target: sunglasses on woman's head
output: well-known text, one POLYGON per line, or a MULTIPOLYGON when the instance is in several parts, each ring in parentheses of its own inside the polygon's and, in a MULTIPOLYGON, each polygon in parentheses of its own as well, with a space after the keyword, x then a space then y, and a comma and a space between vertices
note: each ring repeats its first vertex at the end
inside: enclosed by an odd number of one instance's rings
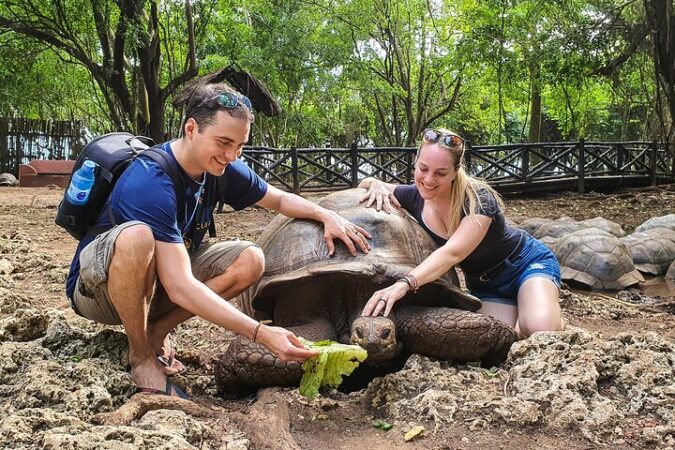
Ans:
POLYGON ((236 109, 240 104, 247 108, 249 112, 253 113, 252 105, 250 99, 246 96, 237 93, 231 92, 224 92, 219 94, 204 101, 203 103, 206 104, 215 100, 223 107, 228 110, 236 109))
POLYGON ((450 148, 459 147, 463 147, 464 143, 464 139, 460 136, 454 133, 448 132, 441 132, 436 130, 430 129, 426 129, 423 134, 423 139, 428 142, 433 143, 439 143, 444 146, 450 148))

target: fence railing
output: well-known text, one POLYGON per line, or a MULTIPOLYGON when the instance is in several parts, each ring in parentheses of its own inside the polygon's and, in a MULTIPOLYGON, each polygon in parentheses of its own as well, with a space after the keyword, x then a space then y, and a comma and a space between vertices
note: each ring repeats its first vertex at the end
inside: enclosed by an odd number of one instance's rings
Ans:
MULTIPOLYGON (((580 142, 565 142, 477 146, 467 148, 465 156, 469 173, 484 179, 500 191, 516 191, 541 190, 544 183, 552 188, 575 188, 583 193, 589 179, 610 182, 620 178, 622 185, 652 184, 675 181, 675 167, 673 153, 667 145, 654 142, 580 142)), ((294 192, 331 189, 341 189, 356 186, 360 180, 368 176, 374 176, 387 182, 408 183, 412 181, 416 148, 389 147, 361 148, 353 145, 349 148, 301 148, 277 149, 262 147, 245 148, 243 159, 257 173, 269 182, 294 192)))
MULTIPOLYGON (((470 174, 483 178, 501 192, 518 192, 569 189, 581 191, 599 186, 615 187, 675 182, 675 166, 674 149, 656 142, 586 142, 582 139, 576 142, 531 143, 500 145, 469 146, 465 154, 467 168, 470 174)), ((283 189, 295 192, 340 189, 356 186, 366 176, 374 176, 387 182, 408 183, 413 180, 413 165, 416 148, 402 147, 360 147, 353 144, 346 148, 298 148, 280 149, 264 147, 245 147, 242 159, 257 173, 268 182, 283 189)), ((84 129, 79 122, 12 119, 0 118, 0 172, 9 172, 18 175, 18 165, 36 159, 73 159, 84 145, 84 129)))

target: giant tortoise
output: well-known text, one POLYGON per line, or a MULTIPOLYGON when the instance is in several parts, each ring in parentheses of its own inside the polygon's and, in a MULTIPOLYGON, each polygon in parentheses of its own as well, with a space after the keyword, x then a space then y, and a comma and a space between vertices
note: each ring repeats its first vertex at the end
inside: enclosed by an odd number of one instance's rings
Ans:
POLYGON ((546 237, 560 238, 564 236, 580 230, 589 228, 591 227, 566 216, 544 223, 533 232, 532 236, 538 239, 546 237))
POLYGON ((621 225, 608 219, 603 218, 598 216, 590 219, 583 220, 578 222, 591 228, 596 228, 609 233, 619 238, 626 236, 626 233, 621 226, 621 225))
POLYGON ((0 186, 18 186, 19 182, 13 174, 9 173, 3 173, 1 174, 0 175, 0 186))
POLYGON ((535 217, 526 219, 519 224, 520 228, 529 234, 533 236, 540 227, 544 225, 553 221, 552 219, 535 217))
POLYGON ((660 275, 666 273, 670 264, 675 258, 675 231, 668 228, 659 227, 657 228, 649 228, 645 231, 635 232, 620 239, 629 249, 631 256, 636 267, 639 271, 655 275, 660 275))
POLYGON ((644 281, 644 278, 636 268, 627 247, 614 235, 596 228, 587 228, 568 234, 557 240, 552 247, 561 267, 561 278, 565 280, 573 280, 597 289, 622 289, 633 284, 644 281))
MULTIPOLYGON (((369 253, 352 256, 342 244, 338 244, 334 255, 329 258, 321 225, 314 221, 291 219, 279 215, 266 227, 258 242, 266 256, 266 267, 262 279, 240 295, 241 308, 249 315, 259 320, 267 319, 309 340, 329 340, 362 345, 368 352, 367 364, 383 367, 393 358, 415 353, 437 358, 458 361, 482 361, 483 365, 490 366, 503 361, 516 337, 514 330, 498 320, 473 312, 480 308, 482 302, 456 287, 456 276, 452 270, 436 282, 424 285, 415 293, 410 293, 398 302, 389 317, 360 317, 365 302, 377 290, 392 283, 418 264, 437 248, 426 232, 404 211, 396 209, 390 214, 366 207, 358 202, 363 190, 353 189, 327 195, 319 204, 340 214, 369 231, 373 248, 369 253)), ((303 371, 297 362, 283 363, 263 347, 241 336, 234 340, 215 366, 216 382, 221 393, 229 397, 263 386, 287 386, 299 383, 303 371)))
POLYGON ((675 214, 669 214, 662 216, 654 217, 649 219, 640 225, 635 229, 636 232, 640 232, 645 231, 652 228, 660 228, 658 227, 668 228, 675 231, 675 214))
POLYGON ((673 261, 670 265, 665 275, 665 279, 669 281, 675 281, 675 261, 673 261))

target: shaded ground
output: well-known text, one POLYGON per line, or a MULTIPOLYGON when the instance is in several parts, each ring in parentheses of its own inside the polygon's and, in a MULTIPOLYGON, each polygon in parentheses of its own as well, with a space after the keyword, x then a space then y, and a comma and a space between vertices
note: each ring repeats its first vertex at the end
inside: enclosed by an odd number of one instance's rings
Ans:
MULTIPOLYGON (((372 383, 367 390, 353 393, 327 392, 316 402, 305 401, 292 389, 265 393, 257 404, 254 397, 230 402, 216 397, 212 374, 213 361, 223 352, 233 334, 195 319, 183 325, 175 337, 178 354, 191 370, 177 380, 205 410, 172 416, 164 410, 150 412, 124 428, 90 428, 96 413, 112 411, 128 400, 131 387, 123 370, 124 338, 117 328, 103 327, 75 317, 61 290, 76 242, 52 222, 61 190, 6 188, 0 190, 0 387, 0 448, 41 448, 47 444, 64 448, 116 448, 112 442, 135 442, 132 448, 292 448, 292 439, 303 449, 350 449, 429 448, 446 449, 519 448, 564 449, 672 447, 675 440, 675 422, 666 410, 675 411, 675 387, 672 376, 675 365, 675 322, 672 287, 661 283, 662 297, 651 297, 649 307, 630 303, 624 293, 563 290, 561 305, 572 330, 559 337, 542 337, 513 347, 516 356, 501 368, 488 371, 469 365, 457 369, 421 358, 410 361, 399 378, 393 375, 372 383), (42 393, 50 383, 44 374, 71 378, 61 393, 42 393), (551 380, 541 378, 534 388, 523 374, 529 365, 556 376, 551 380), (426 431, 412 442, 404 442, 404 433, 420 424, 426 431), (388 432, 371 426, 375 419, 394 425, 388 432), (582 373, 598 371, 597 380, 587 385, 582 373), (555 360, 550 352, 560 347, 572 350, 555 360), (645 367, 662 367, 659 376, 646 376, 645 367), (632 352, 654 355, 652 360, 631 359, 632 352), (572 382, 558 383, 577 367, 578 375, 572 382), (72 412, 80 400, 91 406, 89 410, 72 412), (644 385, 644 392, 633 394, 631 385, 644 385), (74 444, 67 435, 89 436, 74 444), (587 367, 577 356, 584 355, 594 363, 587 367), (537 391, 548 392, 548 398, 532 398, 537 391), (98 380, 74 376, 83 372, 98 380), (613 414, 614 419, 600 414, 604 409, 613 414), (16 313, 22 307, 31 313, 16 313)), ((675 212, 675 191, 660 189, 615 194, 567 194, 529 199, 506 199, 508 216, 517 222, 530 217, 555 218, 566 215, 578 220, 601 216, 619 223, 628 233, 648 218, 675 212)), ((242 212, 217 214, 218 236, 254 240, 275 214, 252 207, 242 212)))

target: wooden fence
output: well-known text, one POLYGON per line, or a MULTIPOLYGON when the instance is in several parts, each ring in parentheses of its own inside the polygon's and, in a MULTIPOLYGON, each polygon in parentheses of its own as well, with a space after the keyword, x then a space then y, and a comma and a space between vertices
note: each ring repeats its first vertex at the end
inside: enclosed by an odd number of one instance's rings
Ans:
POLYGON ((467 155, 467 164, 472 174, 486 179, 501 192, 534 192, 544 190, 555 191, 573 189, 583 192, 589 189, 616 189, 622 187, 652 185, 675 182, 675 160, 672 149, 666 144, 660 144, 656 142, 585 142, 583 139, 577 142, 565 142, 473 147, 467 155))
MULTIPOLYGON (((641 186, 675 181, 675 158, 667 145, 650 142, 587 142, 581 140, 576 142, 541 143, 480 146, 468 147, 465 156, 469 173, 484 179, 501 192, 507 193, 573 189, 583 192, 588 189, 614 189, 626 186, 641 186)), ((413 161, 417 149, 394 147, 362 148, 353 145, 349 148, 301 148, 277 149, 262 147, 245 148, 243 159, 257 173, 269 182, 287 190, 296 192, 354 187, 362 179, 370 175, 392 183, 411 183, 413 175, 413 161)))
POLYGON ((18 176, 18 168, 20 164, 27 164, 32 160, 53 160, 74 159, 82 148, 85 140, 82 122, 75 121, 37 120, 18 118, 0 118, 0 173, 8 172, 18 176))
MULTIPOLYGON (((650 185, 675 182, 675 159, 668 145, 655 142, 586 142, 569 142, 468 146, 465 157, 469 173, 485 179, 502 193, 556 191, 561 190, 616 189, 621 187, 650 185)), ((296 193, 317 190, 343 189, 354 186, 365 177, 372 176, 394 183, 411 183, 413 176, 413 165, 416 149, 404 147, 373 147, 360 148, 355 143, 347 148, 301 148, 279 149, 264 147, 246 147, 242 158, 252 169, 271 184, 296 193)), ((84 145, 83 128, 79 122, 40 121, 0 118, 0 172, 18 173, 18 165, 36 159, 73 159, 84 145)))

